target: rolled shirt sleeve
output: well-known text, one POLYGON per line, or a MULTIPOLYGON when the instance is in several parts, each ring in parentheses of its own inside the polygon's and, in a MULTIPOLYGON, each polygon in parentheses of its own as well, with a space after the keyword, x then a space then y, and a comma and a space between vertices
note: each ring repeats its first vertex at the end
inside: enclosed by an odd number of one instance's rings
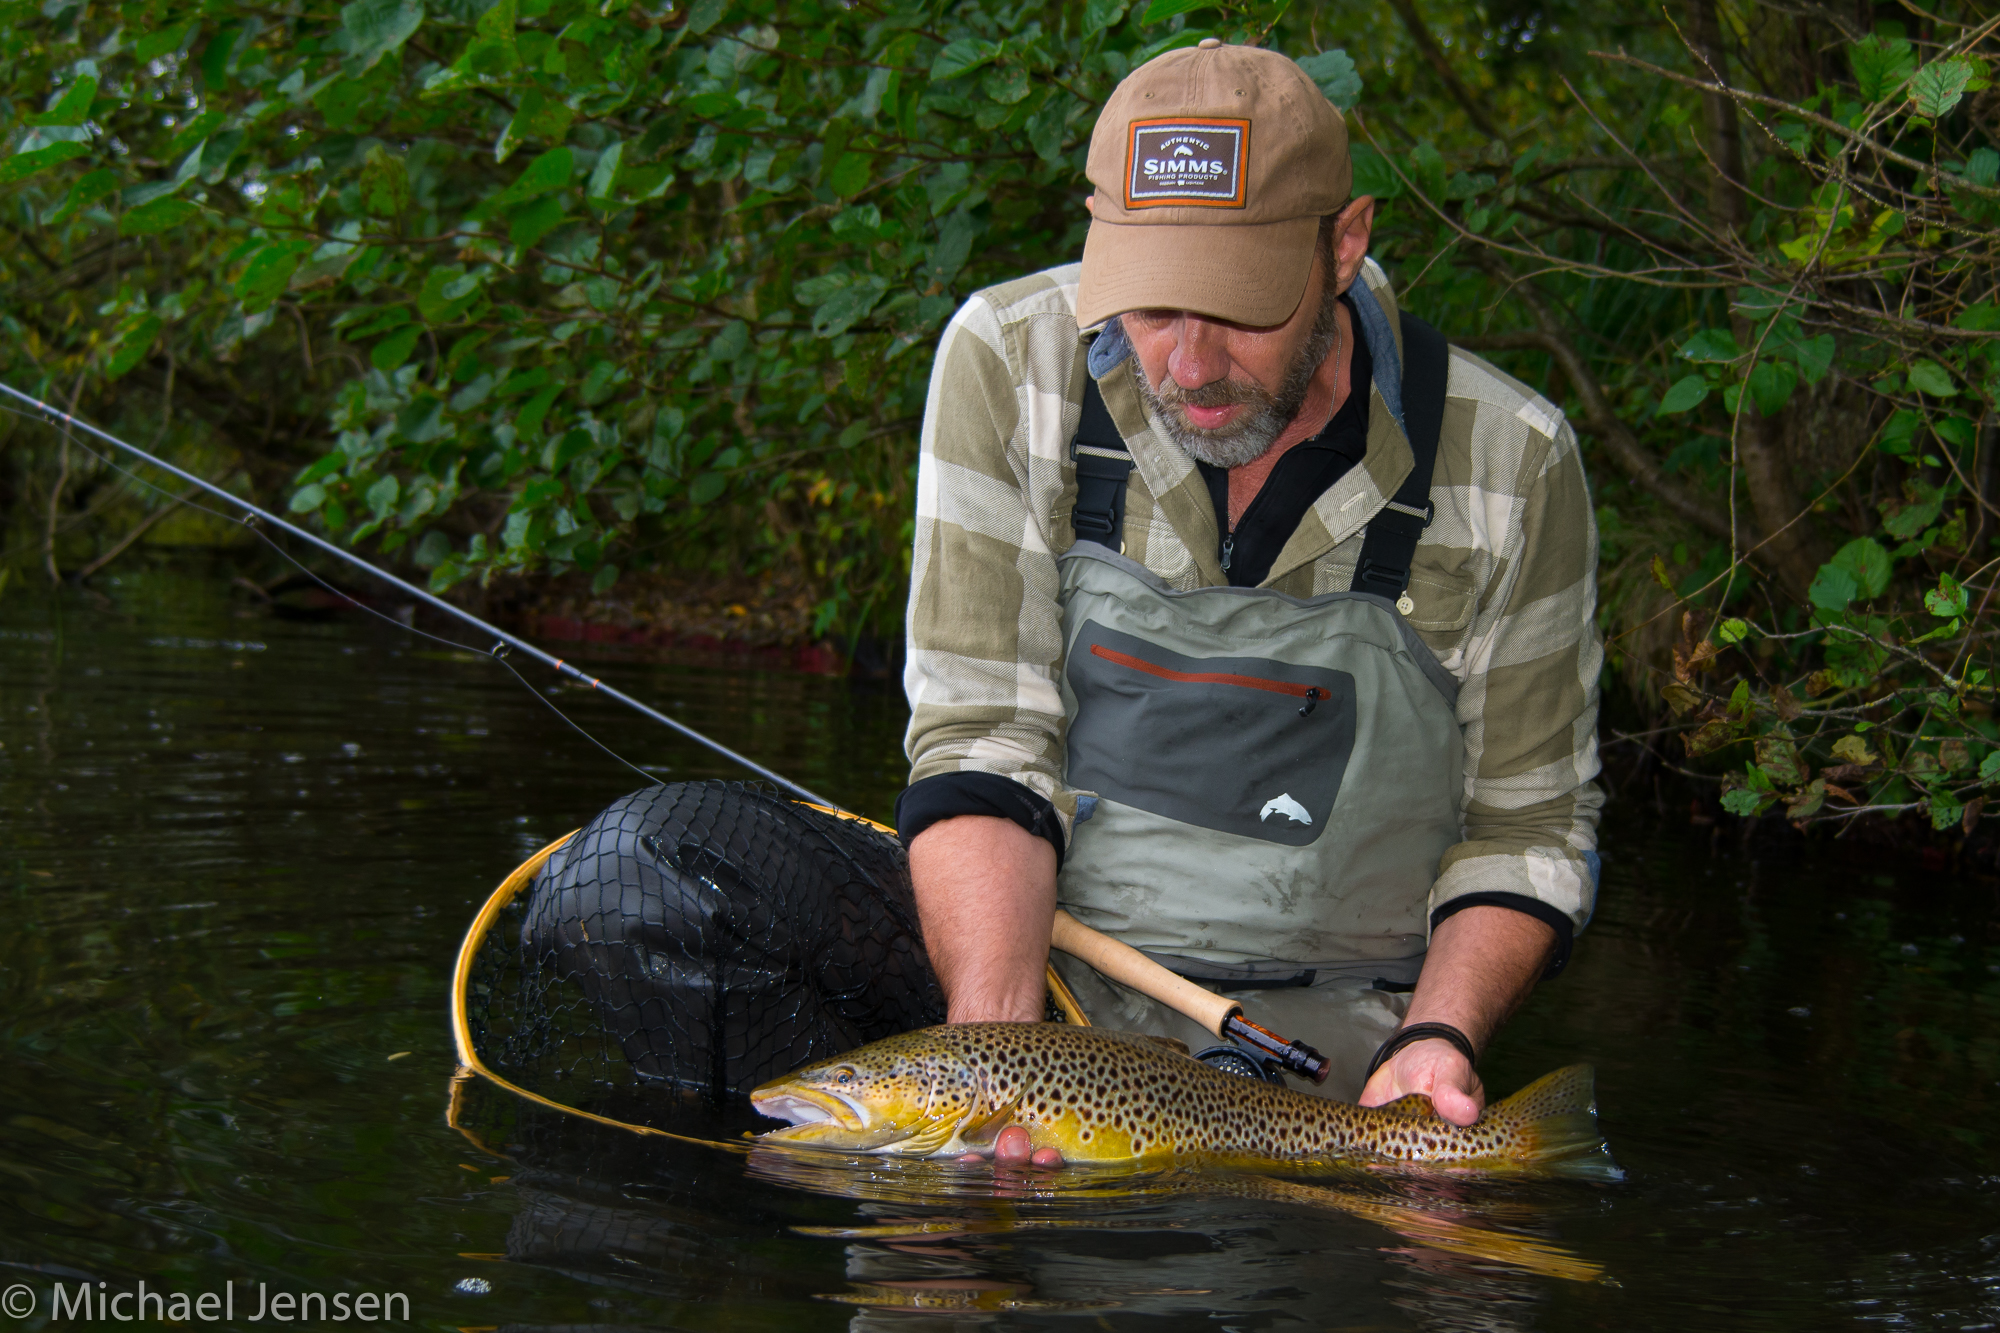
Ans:
POLYGON ((1499 550, 1499 572, 1484 594, 1463 654, 1458 709, 1467 744, 1462 841, 1446 851, 1430 899, 1433 925, 1474 900, 1519 907, 1557 926, 1567 952, 1568 936, 1586 925, 1595 906, 1597 827, 1603 797, 1598 785, 1597 721, 1602 647, 1595 620, 1596 530, 1574 433, 1555 408, 1538 398, 1515 414, 1530 432, 1530 448, 1524 451, 1517 520, 1499 550))

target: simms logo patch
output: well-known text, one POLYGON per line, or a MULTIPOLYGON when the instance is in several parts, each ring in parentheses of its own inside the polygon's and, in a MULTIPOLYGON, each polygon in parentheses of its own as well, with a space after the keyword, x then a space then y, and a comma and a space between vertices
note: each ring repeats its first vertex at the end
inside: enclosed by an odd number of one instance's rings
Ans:
POLYGON ((1167 205, 1223 207, 1245 207, 1245 171, 1250 124, 1248 120, 1162 119, 1132 122, 1128 144, 1128 171, 1125 206, 1130 209, 1167 205))

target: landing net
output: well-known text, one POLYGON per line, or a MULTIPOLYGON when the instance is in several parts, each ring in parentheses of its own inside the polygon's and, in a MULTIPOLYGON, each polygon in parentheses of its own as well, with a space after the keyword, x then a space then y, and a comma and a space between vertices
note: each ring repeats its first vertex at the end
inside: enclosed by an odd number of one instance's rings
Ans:
MULTIPOLYGON (((709 1113, 772 1076, 871 1041, 944 1020, 943 1000, 921 943, 903 850, 892 830, 873 821, 791 801, 754 786, 714 782, 650 787, 616 802, 584 828, 540 849, 503 881, 478 912, 460 947, 452 988, 453 1024, 460 1066, 531 1102, 629 1131, 708 1143, 672 1129, 713 1122, 709 1113)), ((1051 970, 1051 1017, 1084 1020, 1051 970)))

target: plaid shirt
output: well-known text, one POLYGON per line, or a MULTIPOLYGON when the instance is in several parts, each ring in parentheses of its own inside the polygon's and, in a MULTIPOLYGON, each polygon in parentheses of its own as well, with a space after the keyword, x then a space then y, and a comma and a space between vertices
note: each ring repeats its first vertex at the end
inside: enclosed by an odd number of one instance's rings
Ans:
MULTIPOLYGON (((1431 495, 1436 514, 1414 556, 1408 621, 1461 686, 1456 709, 1466 739, 1461 841, 1446 852, 1430 896, 1431 914, 1470 894, 1527 898, 1580 929, 1593 911, 1595 830, 1600 808, 1596 724, 1602 647, 1595 625, 1596 530, 1577 444, 1559 408, 1475 356, 1455 348, 1431 495)), ((975 294, 945 328, 932 377, 921 442, 905 683, 912 714, 906 740, 913 782, 947 772, 981 771, 1015 779, 1049 801, 1069 835, 1081 794, 1065 783, 1058 556, 1072 546, 1076 481, 1067 451, 1078 422, 1090 342, 1075 325, 1077 265, 1027 276, 975 294)), ((1413 455, 1381 383, 1400 358, 1400 329, 1386 276, 1371 259, 1361 277, 1384 319, 1365 326, 1376 363, 1365 458, 1313 503, 1260 586, 1301 597, 1349 590, 1367 525, 1413 468, 1413 455)), ((1135 356, 1107 368, 1100 348, 1098 385, 1135 462, 1126 497, 1125 552, 1178 590, 1225 585, 1214 504, 1193 459, 1157 427, 1140 394, 1135 356)))

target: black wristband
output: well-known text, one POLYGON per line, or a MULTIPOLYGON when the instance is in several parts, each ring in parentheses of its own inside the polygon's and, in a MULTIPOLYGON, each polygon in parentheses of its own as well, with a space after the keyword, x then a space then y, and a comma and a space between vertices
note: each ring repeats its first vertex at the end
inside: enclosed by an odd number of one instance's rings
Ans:
POLYGON ((1477 1054, 1472 1043, 1462 1031, 1451 1025, 1439 1022, 1424 1022, 1402 1028, 1383 1043, 1376 1052, 1364 1077, 1364 1084, 1397 1053, 1405 1047, 1427 1039, 1442 1039, 1454 1046, 1472 1064, 1477 1065, 1477 1054))

